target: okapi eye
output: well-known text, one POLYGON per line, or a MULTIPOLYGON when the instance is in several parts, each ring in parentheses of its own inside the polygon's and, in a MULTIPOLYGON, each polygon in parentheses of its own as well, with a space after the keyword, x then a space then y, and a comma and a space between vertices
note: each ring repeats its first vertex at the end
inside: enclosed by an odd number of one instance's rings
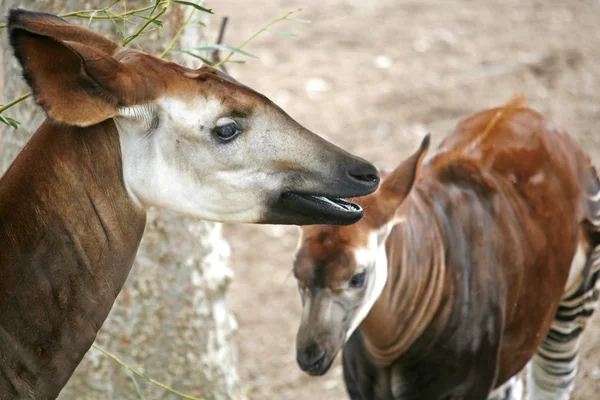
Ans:
POLYGON ((352 276, 349 283, 351 287, 356 288, 361 288, 364 284, 365 283, 366 271, 362 271, 362 272, 356 274, 352 276))
POLYGON ((242 132, 242 128, 234 121, 228 118, 223 118, 218 121, 216 126, 213 131, 221 140, 227 141, 231 140, 237 136, 242 132))

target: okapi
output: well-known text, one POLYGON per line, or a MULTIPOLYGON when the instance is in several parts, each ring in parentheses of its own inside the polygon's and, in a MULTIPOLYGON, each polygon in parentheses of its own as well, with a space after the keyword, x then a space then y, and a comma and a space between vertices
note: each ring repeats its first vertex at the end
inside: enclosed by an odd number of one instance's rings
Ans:
POLYGON ((37 102, 48 116, 0 180, 0 398, 56 398, 94 340, 130 270, 144 229, 147 208, 157 206, 201 219, 224 222, 273 224, 349 224, 361 219, 363 211, 358 205, 339 199, 373 193, 380 181, 375 166, 346 152, 304 128, 265 97, 213 68, 189 69, 119 45, 84 28, 74 26, 53 15, 11 9, 8 24, 11 44, 37 102))
POLYGON ((418 150, 389 174, 382 173, 380 190, 358 201, 366 212, 362 220, 349 227, 319 226, 304 227, 294 266, 304 309, 297 338, 297 363, 309 375, 324 375, 342 346, 345 384, 352 400, 522 399, 523 384, 517 375, 529 361, 528 399, 568 399, 574 386, 581 334, 598 301, 599 288, 595 286, 600 270, 600 185, 595 169, 582 148, 555 123, 527 107, 520 96, 503 107, 480 112, 461 121, 427 163, 423 162, 429 146, 429 134, 418 150))

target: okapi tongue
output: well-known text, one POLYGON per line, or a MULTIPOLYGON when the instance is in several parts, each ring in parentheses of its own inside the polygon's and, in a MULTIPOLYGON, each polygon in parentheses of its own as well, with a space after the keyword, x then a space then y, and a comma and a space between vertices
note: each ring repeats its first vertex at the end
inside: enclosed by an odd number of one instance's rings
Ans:
POLYGON ((272 205, 264 217, 264 223, 275 224, 280 224, 311 225, 315 224, 338 225, 349 225, 357 222, 362 218, 364 213, 360 205, 351 202, 340 198, 329 197, 318 194, 296 193, 297 192, 286 191, 281 194, 272 205))
POLYGON ((361 211, 361 208, 357 204, 347 201, 343 199, 335 198, 331 199, 323 196, 301 195, 303 197, 311 197, 315 199, 331 206, 332 207, 337 207, 350 212, 355 211, 361 211))
POLYGON ((334 198, 318 195, 304 194, 292 192, 284 192, 279 199, 279 205, 289 211, 302 216, 303 224, 315 224, 348 225, 356 222, 363 216, 363 209, 358 205, 343 199, 338 198, 334 198))

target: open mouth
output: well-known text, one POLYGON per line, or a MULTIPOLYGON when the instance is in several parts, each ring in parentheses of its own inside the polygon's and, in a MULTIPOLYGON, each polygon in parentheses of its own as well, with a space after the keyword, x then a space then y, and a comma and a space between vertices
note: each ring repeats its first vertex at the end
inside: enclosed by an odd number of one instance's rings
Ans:
POLYGON ((351 224, 358 221, 363 215, 363 210, 359 205, 343 199, 326 197, 317 195, 302 194, 288 191, 283 193, 279 200, 281 205, 300 214, 304 215, 313 219, 318 223, 334 225, 344 225, 351 224))

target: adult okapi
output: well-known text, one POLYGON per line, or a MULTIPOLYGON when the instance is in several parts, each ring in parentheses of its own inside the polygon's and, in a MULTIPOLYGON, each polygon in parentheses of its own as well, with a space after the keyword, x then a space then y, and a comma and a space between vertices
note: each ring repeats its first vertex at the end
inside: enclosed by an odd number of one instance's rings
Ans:
POLYGON ((523 386, 517 375, 530 360, 528 394, 529 399, 568 399, 574 385, 581 334, 598 301, 599 289, 595 286, 600 270, 600 182, 587 154, 557 124, 525 106, 523 98, 516 98, 504 107, 483 111, 463 120, 427 164, 423 162, 429 143, 428 135, 418 151, 383 178, 379 191, 359 200, 365 211, 364 219, 349 227, 317 226, 304 228, 294 267, 304 307, 297 339, 297 361, 302 369, 312 375, 324 374, 343 345, 344 380, 352 400, 521 399, 523 386))
POLYGON ((377 169, 369 163, 346 152, 305 129, 265 97, 212 68, 188 69, 132 49, 125 49, 103 37, 50 15, 11 9, 8 24, 11 44, 38 103, 49 116, 0 180, 0 398, 55 399, 94 340, 128 274, 144 230, 146 209, 154 205, 206 220, 245 223, 310 224, 318 223, 349 224, 361 219, 362 208, 339 198, 365 195, 375 190, 379 182, 377 169))

